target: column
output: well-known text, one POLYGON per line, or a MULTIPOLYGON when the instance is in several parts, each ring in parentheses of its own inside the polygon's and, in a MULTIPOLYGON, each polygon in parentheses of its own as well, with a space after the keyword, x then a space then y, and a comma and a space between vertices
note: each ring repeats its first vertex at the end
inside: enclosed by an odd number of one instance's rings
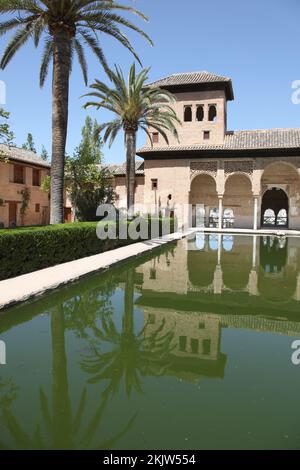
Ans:
POLYGON ((254 205, 253 222, 253 229, 256 230, 257 230, 257 224, 258 226, 257 222, 258 208, 258 197, 256 196, 254 196, 254 205))
POLYGON ((296 290, 293 298, 297 301, 299 302, 300 300, 300 274, 298 274, 297 279, 296 290))
POLYGON ((221 260, 222 244, 222 236, 220 233, 218 236, 218 265, 221 265, 221 260))
POLYGON ((258 288, 258 275, 256 270, 254 269, 253 268, 250 272, 249 276, 248 289, 249 294, 252 295, 256 296, 259 295, 258 288))
POLYGON ((254 236, 253 238, 253 242, 252 259, 252 266, 254 270, 256 268, 257 252, 257 236, 254 236))
POLYGON ((219 200, 219 217, 218 228, 221 229, 222 229, 223 213, 223 194, 221 197, 220 195, 218 196, 219 200))
POLYGON ((248 290, 249 294, 252 295, 259 295, 258 290, 258 276, 256 268, 257 260, 257 235, 253 236, 253 240, 252 261, 252 268, 249 275, 248 290))
POLYGON ((209 220, 210 212, 210 208, 209 206, 205 206, 205 226, 208 227, 209 227, 209 220))
POLYGON ((223 276, 222 269, 220 265, 217 265, 215 269, 214 276, 213 284, 214 292, 215 295, 220 295, 222 294, 223 284, 223 276))

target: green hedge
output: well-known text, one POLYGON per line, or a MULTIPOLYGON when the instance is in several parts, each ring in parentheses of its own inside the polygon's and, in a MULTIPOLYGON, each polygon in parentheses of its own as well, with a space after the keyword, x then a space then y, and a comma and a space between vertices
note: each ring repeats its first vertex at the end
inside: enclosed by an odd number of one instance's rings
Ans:
MULTIPOLYGON (((99 240, 96 235, 97 222, 84 222, 82 223, 65 224, 41 227, 25 227, 14 229, 0 231, 0 280, 6 279, 37 270, 103 252, 122 246, 136 242, 129 239, 124 240, 116 239, 99 240)), ((174 232, 174 220, 168 219, 160 219, 159 221, 161 234, 164 225, 171 227, 171 232, 174 232)))

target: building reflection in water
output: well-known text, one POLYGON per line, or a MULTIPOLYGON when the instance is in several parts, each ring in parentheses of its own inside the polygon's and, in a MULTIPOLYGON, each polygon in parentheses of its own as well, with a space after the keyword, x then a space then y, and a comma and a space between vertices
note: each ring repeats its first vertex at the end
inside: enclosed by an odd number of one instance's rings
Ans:
POLYGON ((222 348, 222 334, 225 328, 279 334, 294 337, 300 337, 300 315, 299 311, 300 291, 300 244, 298 238, 255 237, 212 234, 208 236, 197 234, 193 238, 181 240, 176 244, 164 247, 152 257, 138 259, 102 274, 96 275, 17 308, 15 312, 1 316, 0 333, 6 335, 13 351, 20 349, 22 358, 27 328, 15 329, 27 323, 39 333, 42 327, 49 332, 50 349, 47 341, 42 343, 38 333, 32 336, 33 350, 26 346, 26 351, 33 360, 25 373, 17 367, 10 368, 13 379, 0 377, 0 437, 10 435, 11 448, 78 448, 111 448, 131 430, 137 416, 135 407, 128 407, 128 416, 113 414, 112 400, 120 392, 126 400, 147 388, 147 377, 171 376, 196 385, 204 378, 221 379, 226 375, 226 364, 230 359, 222 348), (30 409, 30 420, 25 420, 14 405, 18 396, 26 396, 26 409, 30 409), (83 381, 83 373, 90 388, 82 387, 81 397, 77 385, 83 381), (47 370, 44 359, 50 351, 52 356, 47 370), (34 432, 33 421, 43 433, 34 432), (109 419, 105 415, 105 409, 109 410, 109 419), (81 369, 76 371, 77 360, 81 369))
POLYGON ((173 331, 173 370, 169 370, 169 374, 173 374, 191 381, 196 381, 203 377, 223 377, 227 358, 221 351, 221 336, 223 328, 239 328, 297 336, 300 332, 300 315, 298 314, 300 297, 300 246, 297 239, 280 237, 256 237, 198 233, 193 237, 182 241, 170 251, 141 265, 137 270, 142 276, 141 294, 137 301, 144 314, 145 334, 151 334, 160 322, 164 322, 166 330, 173 331))

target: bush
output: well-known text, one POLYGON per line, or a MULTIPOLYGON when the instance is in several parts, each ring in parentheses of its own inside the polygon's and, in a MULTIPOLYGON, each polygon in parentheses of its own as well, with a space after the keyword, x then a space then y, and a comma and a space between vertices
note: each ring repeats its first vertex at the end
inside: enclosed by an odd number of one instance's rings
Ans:
MULTIPOLYGON (((116 239, 101 240, 97 238, 96 233, 97 222, 84 222, 82 223, 65 224, 41 227, 24 227, 11 230, 5 229, 0 231, 0 280, 6 279, 37 270, 110 250, 118 247, 127 245, 136 242, 129 239, 124 240, 116 239)), ((174 232, 174 221, 169 219, 159 220, 161 234, 163 226, 167 225, 171 222, 171 232, 174 232)), ((164 233, 166 233, 165 226, 164 233)))

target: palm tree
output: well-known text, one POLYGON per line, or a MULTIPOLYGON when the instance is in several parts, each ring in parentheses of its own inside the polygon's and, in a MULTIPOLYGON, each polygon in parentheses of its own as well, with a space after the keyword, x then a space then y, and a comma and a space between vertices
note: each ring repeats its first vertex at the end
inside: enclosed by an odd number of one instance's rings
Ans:
POLYGON ((131 29, 142 35, 152 44, 151 39, 142 30, 119 14, 119 11, 132 12, 147 20, 141 12, 129 6, 120 5, 111 0, 0 0, 0 14, 14 14, 0 24, 0 35, 4 35, 7 31, 17 29, 5 50, 0 63, 0 67, 4 69, 16 53, 29 39, 33 38, 36 48, 44 37, 44 49, 40 72, 40 85, 44 86, 51 60, 53 64, 52 97, 52 148, 51 191, 51 215, 50 220, 51 224, 63 222, 64 166, 68 116, 69 80, 72 65, 72 59, 75 52, 82 70, 85 83, 87 84, 87 65, 84 49, 84 43, 88 46, 96 56, 106 72, 110 72, 105 56, 98 38, 98 33, 104 33, 114 38, 125 47, 138 59, 136 54, 130 42, 119 28, 120 25, 131 29))
POLYGON ((152 143, 152 139, 148 128, 153 128, 169 143, 166 131, 170 131, 178 138, 177 130, 175 124, 181 123, 174 110, 170 105, 175 99, 173 95, 167 91, 156 87, 147 87, 144 83, 148 80, 149 68, 143 70, 137 74, 134 63, 130 69, 127 82, 120 68, 116 66, 115 72, 111 72, 110 76, 113 86, 109 87, 104 83, 98 80, 90 87, 93 91, 84 96, 95 97, 97 101, 90 101, 85 104, 85 108, 92 106, 98 109, 103 108, 113 112, 115 115, 115 119, 105 123, 100 126, 95 137, 105 130, 104 137, 104 142, 109 141, 109 146, 111 146, 118 132, 123 129, 125 135, 126 153, 126 175, 127 197, 127 207, 129 219, 133 217, 134 203, 135 167, 136 141, 137 130, 141 129, 146 132, 152 143))
MULTIPOLYGON (((108 403, 108 399, 102 399, 85 426, 83 424, 84 413, 87 409, 87 389, 83 389, 77 406, 73 414, 69 392, 68 369, 65 339, 65 315, 63 305, 59 304, 52 311, 51 318, 52 356, 52 411, 49 404, 50 400, 41 387, 39 391, 39 404, 41 420, 37 423, 33 435, 25 431, 22 424, 17 419, 11 409, 11 405, 17 396, 16 386, 10 381, 0 382, 0 414, 1 422, 14 441, 17 448, 26 449, 92 449, 107 450, 113 448, 117 441, 127 433, 135 421, 137 414, 133 415, 124 427, 111 437, 100 442, 95 440, 98 438, 102 420, 108 403)), ((8 445, 0 440, 0 450, 8 449, 8 445)))
POLYGON ((172 331, 166 331, 164 320, 153 332, 147 334, 147 322, 141 329, 137 331, 134 323, 134 268, 127 268, 124 292, 124 311, 121 330, 117 328, 113 319, 105 316, 101 319, 101 325, 93 328, 96 339, 91 345, 91 353, 84 357, 82 364, 83 370, 92 375, 88 382, 94 384, 108 380, 108 384, 102 393, 105 400, 116 394, 123 383, 127 395, 130 396, 132 391, 142 392, 143 378, 148 375, 158 376, 163 375, 166 369, 171 365, 171 353, 174 348, 174 335, 172 331), (109 351, 103 351, 103 343, 111 344, 109 351))

